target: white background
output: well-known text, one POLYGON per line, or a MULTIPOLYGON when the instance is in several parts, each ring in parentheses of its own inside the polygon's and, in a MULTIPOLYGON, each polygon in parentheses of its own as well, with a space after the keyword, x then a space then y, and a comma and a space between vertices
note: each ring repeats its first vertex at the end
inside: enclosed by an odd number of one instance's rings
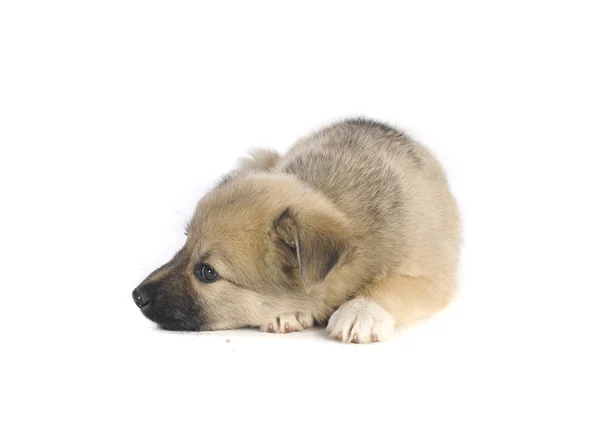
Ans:
POLYGON ((256 437, 267 438, 324 437, 599 438, 599 262, 600 35, 597 2, 349 2, 203 2, 155 1, 49 2, 5 1, 0 4, 0 310, 1 316, 0 433, 1 437, 256 437), (253 330, 190 334, 158 332, 133 304, 130 292, 147 273, 166 261, 184 243, 183 226, 201 195, 251 146, 270 146, 284 152, 296 138, 344 116, 365 115, 395 124, 429 146, 444 163, 465 219, 460 298, 438 318, 398 334, 392 342, 364 346, 344 345, 326 339, 322 329, 287 335, 261 334, 253 330))

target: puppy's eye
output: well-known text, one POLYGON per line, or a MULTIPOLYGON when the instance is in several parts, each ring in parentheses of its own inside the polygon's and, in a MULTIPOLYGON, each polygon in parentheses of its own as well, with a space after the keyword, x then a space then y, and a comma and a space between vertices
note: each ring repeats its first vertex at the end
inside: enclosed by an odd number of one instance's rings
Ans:
POLYGON ((210 266, 206 264, 199 264, 195 267, 194 272, 195 276, 202 282, 206 283, 210 283, 218 280, 219 276, 217 272, 210 266))

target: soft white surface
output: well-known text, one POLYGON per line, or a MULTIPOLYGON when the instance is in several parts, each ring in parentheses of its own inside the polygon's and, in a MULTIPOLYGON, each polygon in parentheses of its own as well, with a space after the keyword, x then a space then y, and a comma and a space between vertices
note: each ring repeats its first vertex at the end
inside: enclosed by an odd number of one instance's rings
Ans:
POLYGON ((599 288, 598 179, 600 103, 597 10, 594 2, 427 2, 272 2, 202 2, 19 2, 0 3, 0 181, 1 437, 199 437, 322 438, 430 437, 467 438, 599 437, 599 288), (296 138, 332 120, 357 113, 395 123, 432 148, 444 163, 464 216, 465 239, 459 299, 437 319, 397 334, 391 342, 360 346, 327 340, 324 328, 280 336, 251 330, 194 334, 165 333, 154 329, 133 304, 130 292, 148 272, 168 259, 184 242, 183 225, 201 194, 251 146, 271 146, 284 151, 296 138))

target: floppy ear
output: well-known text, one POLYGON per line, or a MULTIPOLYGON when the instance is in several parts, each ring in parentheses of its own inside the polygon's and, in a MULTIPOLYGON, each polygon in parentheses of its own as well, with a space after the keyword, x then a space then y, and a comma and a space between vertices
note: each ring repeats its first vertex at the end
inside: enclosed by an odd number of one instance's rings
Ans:
POLYGON ((274 227, 276 234, 283 242, 296 260, 301 277, 306 286, 311 286, 322 281, 338 262, 346 249, 345 228, 341 221, 333 215, 323 212, 307 212, 302 214, 296 213, 289 207, 280 214, 274 223, 274 227))

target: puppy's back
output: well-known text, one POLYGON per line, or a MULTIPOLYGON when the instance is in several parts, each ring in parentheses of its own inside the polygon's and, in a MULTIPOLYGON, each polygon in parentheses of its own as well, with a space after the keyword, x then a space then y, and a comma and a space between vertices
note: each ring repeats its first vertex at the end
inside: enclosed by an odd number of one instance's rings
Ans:
POLYGON ((278 164, 277 170, 294 175, 301 180, 330 199, 343 211, 358 220, 383 220, 391 214, 398 211, 401 194, 400 182, 391 162, 403 154, 402 134, 383 125, 363 120, 349 120, 332 125, 299 140, 278 164))
POLYGON ((459 221, 456 203, 449 191, 445 174, 436 158, 423 146, 398 130, 378 122, 362 119, 351 119, 327 127, 299 140, 277 164, 273 171, 292 174, 314 189, 327 197, 361 230, 368 247, 377 248, 380 254, 394 255, 390 262, 394 264, 404 263, 413 266, 419 266, 421 270, 439 270, 441 265, 447 266, 448 271, 453 271, 458 257, 459 233, 459 221))

